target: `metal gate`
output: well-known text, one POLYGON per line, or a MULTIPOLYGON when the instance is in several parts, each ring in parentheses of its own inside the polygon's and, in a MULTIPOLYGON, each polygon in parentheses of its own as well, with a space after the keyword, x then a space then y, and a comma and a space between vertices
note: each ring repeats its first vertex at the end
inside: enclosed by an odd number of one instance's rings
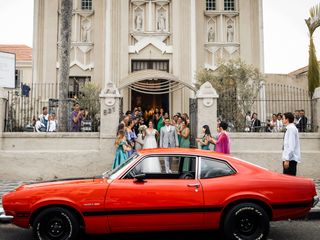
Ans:
POLYGON ((260 91, 255 99, 251 100, 245 100, 236 94, 236 89, 220 92, 217 107, 218 113, 218 118, 227 122, 230 127, 229 131, 240 132, 245 131, 246 123, 246 114, 258 113, 258 118, 261 122, 261 126, 258 131, 265 132, 269 122, 274 114, 289 112, 295 112, 295 110, 301 110, 303 109, 308 120, 306 132, 311 132, 316 130, 318 126, 313 126, 312 121, 313 114, 312 101, 307 90, 293 86, 273 83, 269 83, 264 85, 264 91, 260 91))
POLYGON ((123 108, 123 97, 120 97, 119 100, 119 124, 122 120, 124 115, 123 108))
POLYGON ((190 131, 190 147, 193 148, 197 148, 196 140, 198 128, 197 130, 197 113, 198 109, 197 100, 196 98, 190 98, 189 101, 189 105, 190 123, 190 127, 189 125, 190 131))

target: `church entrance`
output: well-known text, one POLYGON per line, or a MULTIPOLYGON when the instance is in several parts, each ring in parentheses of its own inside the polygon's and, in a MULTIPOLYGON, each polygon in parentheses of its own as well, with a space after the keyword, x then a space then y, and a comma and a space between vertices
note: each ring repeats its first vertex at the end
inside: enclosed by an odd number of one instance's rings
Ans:
POLYGON ((136 107, 141 107, 144 112, 146 111, 151 113, 156 108, 162 108, 171 115, 175 111, 179 111, 179 109, 173 109, 173 101, 181 100, 175 96, 175 92, 187 87, 194 92, 198 91, 195 87, 179 79, 174 75, 169 73, 169 61, 165 60, 132 60, 131 73, 126 77, 121 80, 121 83, 118 88, 121 92, 122 89, 128 89, 128 95, 124 97, 124 104, 128 103, 124 107, 125 111, 132 110, 136 107))
MULTIPOLYGON (((151 111, 157 108, 162 108, 166 111, 169 111, 169 93, 163 93, 163 88, 169 88, 170 84, 167 80, 159 79, 151 79, 149 80, 145 80, 141 81, 137 84, 131 85, 131 110, 135 107, 141 107, 145 111, 151 111)), ((132 60, 131 71, 134 72, 145 70, 156 70, 163 71, 169 73, 169 60, 132 60)))
MULTIPOLYGON (((163 108, 165 112, 169 112, 169 93, 164 93, 158 94, 151 90, 151 93, 146 93, 145 91, 141 91, 138 89, 134 89, 135 88, 131 89, 131 108, 137 107, 141 107, 144 111, 151 111, 156 109, 154 108, 163 108)), ((146 80, 145 81, 141 81, 141 84, 144 84, 144 86, 152 85, 153 90, 160 87, 165 84, 166 80, 158 80, 154 81, 154 79, 151 84, 150 81, 146 80)))

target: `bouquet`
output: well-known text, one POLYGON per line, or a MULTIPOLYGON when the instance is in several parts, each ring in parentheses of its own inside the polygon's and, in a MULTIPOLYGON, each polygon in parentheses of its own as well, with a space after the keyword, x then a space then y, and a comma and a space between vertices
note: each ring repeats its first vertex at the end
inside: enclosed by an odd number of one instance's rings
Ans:
POLYGON ((140 125, 138 129, 139 132, 144 132, 147 128, 147 126, 145 125, 140 125))

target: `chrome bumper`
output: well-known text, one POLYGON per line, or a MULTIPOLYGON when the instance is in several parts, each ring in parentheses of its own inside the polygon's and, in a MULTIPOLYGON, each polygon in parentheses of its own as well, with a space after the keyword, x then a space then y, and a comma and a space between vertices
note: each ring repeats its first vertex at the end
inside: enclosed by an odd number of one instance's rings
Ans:
POLYGON ((319 200, 319 195, 318 197, 317 195, 313 197, 313 207, 314 207, 318 204, 319 200))
POLYGON ((13 220, 13 216, 9 216, 5 215, 4 209, 2 208, 0 208, 0 222, 7 222, 5 223, 10 222, 13 220))

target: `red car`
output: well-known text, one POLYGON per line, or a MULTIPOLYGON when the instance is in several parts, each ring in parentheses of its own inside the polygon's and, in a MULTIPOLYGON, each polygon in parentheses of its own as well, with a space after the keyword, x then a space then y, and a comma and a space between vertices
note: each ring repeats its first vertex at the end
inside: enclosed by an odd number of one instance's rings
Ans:
POLYGON ((98 177, 77 179, 71 179, 30 184, 21 186, 14 191, 3 195, 3 205, 6 215, 13 216, 13 224, 25 228, 32 226, 36 239, 76 239, 81 232, 95 234, 119 232, 206 229, 221 229, 226 239, 265 239, 268 234, 270 221, 280 220, 299 217, 306 215, 319 199, 316 195, 315 185, 312 179, 308 179, 275 173, 249 163, 230 156, 202 150, 178 148, 174 149, 155 149, 141 150, 117 168, 98 177))

